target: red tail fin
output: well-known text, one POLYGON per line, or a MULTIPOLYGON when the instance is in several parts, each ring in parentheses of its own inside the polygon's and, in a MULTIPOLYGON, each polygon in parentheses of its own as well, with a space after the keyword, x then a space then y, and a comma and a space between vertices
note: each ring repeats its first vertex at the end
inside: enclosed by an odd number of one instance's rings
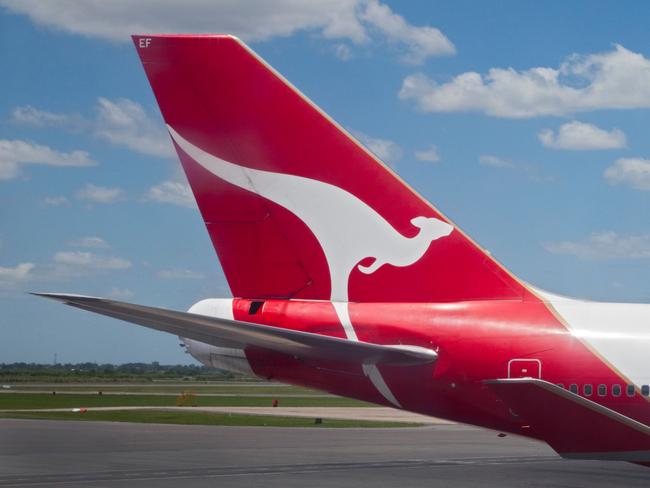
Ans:
POLYGON ((175 145, 234 296, 297 298, 345 301, 449 301, 521 297, 524 287, 322 111, 300 93, 237 38, 222 35, 193 36, 134 36, 134 41, 175 145))

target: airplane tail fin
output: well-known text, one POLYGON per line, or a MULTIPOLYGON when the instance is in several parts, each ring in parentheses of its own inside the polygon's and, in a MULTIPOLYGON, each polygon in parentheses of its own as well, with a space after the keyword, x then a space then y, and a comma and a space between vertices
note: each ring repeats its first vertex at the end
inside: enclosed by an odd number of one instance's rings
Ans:
POLYGON ((133 39, 234 296, 317 299, 339 301, 447 301, 518 298, 524 294, 524 286, 403 181, 398 176, 238 39, 227 35, 137 35, 133 39))

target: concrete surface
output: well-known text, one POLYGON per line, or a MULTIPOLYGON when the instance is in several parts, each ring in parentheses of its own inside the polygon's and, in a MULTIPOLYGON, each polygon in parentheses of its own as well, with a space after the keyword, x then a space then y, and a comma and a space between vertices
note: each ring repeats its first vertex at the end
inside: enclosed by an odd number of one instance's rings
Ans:
POLYGON ((407 429, 336 429, 186 426, 95 422, 53 421, 1 419, 0 424, 0 486, 121 487, 287 487, 464 487, 650 487, 650 469, 624 463, 562 460, 543 444, 512 436, 498 438, 495 432, 459 425, 441 425, 407 429))

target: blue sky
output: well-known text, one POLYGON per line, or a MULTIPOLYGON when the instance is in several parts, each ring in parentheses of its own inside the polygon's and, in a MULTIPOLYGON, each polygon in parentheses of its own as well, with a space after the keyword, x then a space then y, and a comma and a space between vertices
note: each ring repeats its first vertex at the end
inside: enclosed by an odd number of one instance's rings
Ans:
POLYGON ((193 0, 174 6, 148 2, 52 2, 0 0, 0 172, 0 361, 52 361, 55 351, 62 361, 124 362, 129 361, 191 362, 174 337, 72 309, 24 294, 30 290, 78 292, 179 309, 207 297, 229 296, 227 285, 168 139, 145 76, 127 34, 134 32, 229 32, 240 36, 302 91, 395 168, 400 175, 521 278, 550 291, 598 300, 650 302, 650 141, 646 134, 650 119, 650 35, 647 29, 650 5, 644 2, 380 2, 373 0, 313 1, 297 7, 287 0, 238 2, 193 0))

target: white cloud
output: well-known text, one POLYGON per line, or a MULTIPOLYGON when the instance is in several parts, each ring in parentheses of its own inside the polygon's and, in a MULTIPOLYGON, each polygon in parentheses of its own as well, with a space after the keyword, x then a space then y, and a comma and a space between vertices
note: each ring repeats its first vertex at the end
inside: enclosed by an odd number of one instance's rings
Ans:
POLYGON ((31 277, 32 270, 36 266, 32 263, 26 262, 28 263, 21 263, 12 268, 8 267, 0 267, 0 287, 5 288, 9 288, 26 281, 31 277))
POLYGON ((427 148, 423 150, 419 151, 415 151, 415 158, 421 161, 434 162, 439 162, 440 158, 436 145, 432 145, 427 148))
POLYGON ((481 165, 488 166, 505 169, 513 169, 517 167, 517 165, 509 160, 505 160, 501 158, 491 155, 481 155, 479 158, 479 162, 481 165))
POLYGON ((110 247, 107 242, 103 239, 98 237, 92 236, 88 236, 76 240, 70 241, 67 244, 73 247, 94 248, 106 248, 110 247))
POLYGON ((174 156, 173 146, 167 133, 161 123, 153 119, 139 104, 128 99, 121 99, 114 101, 101 97, 98 100, 97 116, 95 128, 95 133, 98 137, 106 140, 113 144, 125 146, 132 150, 144 154, 163 157, 174 156))
POLYGON ((125 192, 120 188, 114 187, 112 188, 99 186, 89 183, 82 189, 76 192, 76 196, 78 199, 92 202, 105 204, 114 203, 125 199, 125 192))
POLYGON ((408 24, 403 17, 394 13, 389 7, 374 0, 370 0, 367 4, 365 9, 360 14, 361 19, 381 32, 390 43, 399 44, 407 51, 399 58, 404 62, 410 64, 421 64, 429 57, 434 56, 455 54, 455 47, 451 42, 439 29, 427 26, 419 27, 408 24))
POLYGON ((396 143, 390 140, 372 137, 364 133, 357 131, 352 131, 352 135, 356 138, 382 161, 390 164, 394 164, 402 158, 403 152, 400 146, 396 143))
POLYGON ((101 270, 119 270, 131 268, 131 262, 123 258, 99 255, 90 252, 74 251, 60 251, 54 255, 53 260, 55 263, 90 269, 101 270))
POLYGON ((404 51, 402 58, 405 62, 420 63, 430 56, 455 53, 454 45, 437 29, 427 26, 417 27, 408 23, 388 7, 375 0, 312 0, 308 1, 278 0, 271 2, 264 0, 187 0, 183 2, 162 2, 154 0, 142 0, 136 3, 126 0, 113 0, 109 2, 66 0, 51 2, 36 0, 0 0, 0 4, 17 13, 28 15, 33 22, 70 33, 128 43, 131 34, 145 32, 231 33, 249 41, 264 41, 276 37, 289 36, 300 31, 318 32, 326 39, 348 40, 356 44, 369 43, 377 34, 404 51))
POLYGON ((0 140, 0 161, 13 161, 23 164, 38 164, 54 166, 71 166, 75 167, 92 166, 98 163, 89 157, 88 152, 77 150, 69 152, 61 152, 54 150, 47 146, 32 143, 20 140, 0 140))
POLYGON ((501 170, 510 170, 525 175, 530 180, 538 182, 545 182, 552 181, 553 178, 542 173, 537 165, 526 162, 513 161, 492 155, 481 155, 479 158, 479 164, 501 170))
POLYGON ((164 279, 200 279, 204 277, 204 275, 198 272, 186 269, 178 268, 172 268, 168 269, 162 270, 157 273, 157 276, 164 279))
POLYGON ((19 175, 20 171, 18 163, 14 161, 10 160, 4 160, 0 159, 0 181, 5 181, 10 180, 15 178, 19 175))
POLYGON ((334 46, 334 51, 337 57, 338 58, 344 61, 349 61, 352 57, 352 52, 350 48, 347 44, 339 43, 334 46))
POLYGON ((554 243, 548 243, 544 245, 545 249, 550 252, 556 254, 566 254, 575 256, 581 259, 595 260, 618 259, 639 259, 650 258, 650 234, 621 236, 614 232, 603 232, 592 234, 582 241, 565 241, 554 243))
POLYGON ((109 292, 108 295, 109 297, 117 299, 123 299, 132 297, 134 294, 130 289, 124 288, 112 287, 109 292))
POLYGON ((12 112, 11 117, 11 121, 16 124, 40 128, 51 127, 73 130, 80 130, 87 122, 78 114, 73 114, 55 113, 37 109, 32 106, 28 105, 26 106, 16 107, 12 112))
POLYGON ((168 134, 161 120, 155 115, 148 112, 138 103, 126 98, 112 100, 102 97, 98 97, 94 118, 84 118, 78 114, 58 113, 44 111, 31 106, 17 107, 12 111, 12 122, 35 127, 51 127, 68 130, 83 131, 91 133, 97 137, 117 146, 124 146, 138 153, 161 157, 171 157, 175 154, 168 134))
POLYGON ((56 207, 65 205, 69 205, 69 201, 67 197, 63 196, 53 196, 51 197, 45 197, 43 201, 44 204, 48 206, 52 206, 56 207))
POLYGON ((196 208, 196 203, 192 192, 187 182, 183 181, 167 180, 150 188, 144 196, 144 201, 151 201, 161 203, 167 203, 189 208, 196 208))
POLYGON ((0 139, 0 180, 9 180, 15 178, 20 172, 21 165, 32 164, 62 167, 81 167, 92 166, 98 164, 90 156, 88 152, 79 150, 68 152, 59 152, 45 145, 41 145, 21 140, 14 140, 0 139))
POLYGON ((604 175, 607 181, 611 184, 623 184, 628 185, 635 189, 640 190, 650 191, 650 159, 634 158, 620 158, 611 166, 605 170, 604 175))
POLYGON ((438 83, 422 74, 414 74, 404 79, 399 95, 402 100, 413 100, 418 108, 426 112, 444 112, 477 111, 496 117, 525 118, 540 116, 562 116, 578 112, 602 109, 629 109, 650 107, 650 60, 617 44, 612 51, 582 56, 573 54, 559 68, 537 67, 520 72, 512 68, 491 68, 485 76, 475 72, 462 73, 446 83, 438 83))
POLYGON ((2 0, 2 4, 17 13, 27 14, 33 22, 57 28, 69 33, 101 38, 119 42, 130 42, 130 34, 144 32, 177 32, 208 33, 220 32, 236 34, 250 41, 262 41, 278 36, 287 36, 304 29, 320 29, 329 38, 348 38, 361 43, 367 37, 356 15, 358 2, 354 0, 315 0, 308 2, 298 2, 290 0, 278 0, 272 3, 264 0, 242 2, 237 0, 188 0, 182 3, 142 0, 135 4, 126 0, 114 0, 110 2, 80 2, 76 0, 61 0, 55 3, 33 0, 2 0))
POLYGON ((29 282, 39 282, 64 281, 72 278, 85 277, 94 274, 125 270, 132 266, 132 262, 119 257, 98 255, 90 252, 70 251, 61 251, 54 254, 51 261, 41 264, 36 264, 29 262, 21 263, 14 267, 0 267, 0 289, 15 289, 18 285, 29 282))
POLYGON ((542 144, 547 147, 555 149, 580 150, 597 150, 621 148, 626 146, 626 136, 620 129, 614 129, 610 131, 599 128, 594 125, 577 121, 571 121, 560 126, 556 134, 552 129, 546 129, 539 132, 538 137, 542 144))

